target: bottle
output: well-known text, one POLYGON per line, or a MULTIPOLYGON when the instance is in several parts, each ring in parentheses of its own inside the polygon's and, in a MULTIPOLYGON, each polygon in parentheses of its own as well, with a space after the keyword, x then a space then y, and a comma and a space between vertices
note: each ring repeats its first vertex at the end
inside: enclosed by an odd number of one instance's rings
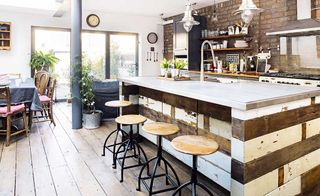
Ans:
POLYGON ((244 59, 241 58, 240 61, 240 67, 239 71, 242 72, 244 72, 245 68, 245 63, 244 59))

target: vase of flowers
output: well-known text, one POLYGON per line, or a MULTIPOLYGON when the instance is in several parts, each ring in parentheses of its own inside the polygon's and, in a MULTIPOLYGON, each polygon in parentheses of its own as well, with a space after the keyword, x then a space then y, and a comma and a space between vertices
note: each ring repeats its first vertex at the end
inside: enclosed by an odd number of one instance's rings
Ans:
POLYGON ((181 60, 175 59, 173 62, 173 67, 171 71, 172 76, 173 78, 176 77, 181 77, 181 70, 185 68, 187 66, 187 62, 183 61, 185 60, 179 59, 181 60))
POLYGON ((168 73, 170 66, 172 62, 171 61, 166 59, 165 57, 161 62, 160 67, 160 73, 161 77, 168 77, 168 73))

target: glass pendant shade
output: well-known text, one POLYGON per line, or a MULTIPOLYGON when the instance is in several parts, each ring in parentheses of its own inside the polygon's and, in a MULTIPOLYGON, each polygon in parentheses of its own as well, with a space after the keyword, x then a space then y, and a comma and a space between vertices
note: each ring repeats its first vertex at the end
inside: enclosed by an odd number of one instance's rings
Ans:
POLYGON ((237 10, 233 13, 238 14, 242 13, 241 14, 241 17, 245 24, 250 24, 250 23, 255 15, 260 13, 263 12, 263 9, 259 8, 254 4, 253 0, 242 0, 242 3, 238 10, 237 10))
POLYGON ((187 32, 191 31, 192 27, 195 25, 199 25, 200 23, 194 19, 193 15, 192 17, 192 11, 191 4, 189 1, 186 5, 186 8, 183 19, 180 21, 184 23, 184 28, 187 32))

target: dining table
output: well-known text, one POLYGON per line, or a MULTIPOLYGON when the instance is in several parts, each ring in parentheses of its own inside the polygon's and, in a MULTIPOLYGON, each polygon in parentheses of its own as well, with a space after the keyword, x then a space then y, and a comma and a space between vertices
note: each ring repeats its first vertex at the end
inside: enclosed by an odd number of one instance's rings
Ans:
POLYGON ((11 103, 12 105, 19 104, 25 104, 28 110, 29 124, 30 128, 32 124, 33 112, 40 111, 42 111, 42 108, 37 88, 36 87, 33 78, 17 78, 15 79, 11 79, 10 78, 8 87, 9 86, 11 98, 11 103))

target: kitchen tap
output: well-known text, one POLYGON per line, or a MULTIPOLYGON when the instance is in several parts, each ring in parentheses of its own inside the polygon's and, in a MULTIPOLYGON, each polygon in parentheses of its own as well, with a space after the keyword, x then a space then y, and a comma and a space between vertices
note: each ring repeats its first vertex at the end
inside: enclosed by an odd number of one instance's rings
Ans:
POLYGON ((206 40, 202 43, 201 50, 201 66, 200 81, 203 82, 204 80, 204 48, 205 44, 208 44, 211 51, 213 63, 215 68, 216 66, 217 68, 216 64, 214 52, 213 47, 210 41, 206 40))

